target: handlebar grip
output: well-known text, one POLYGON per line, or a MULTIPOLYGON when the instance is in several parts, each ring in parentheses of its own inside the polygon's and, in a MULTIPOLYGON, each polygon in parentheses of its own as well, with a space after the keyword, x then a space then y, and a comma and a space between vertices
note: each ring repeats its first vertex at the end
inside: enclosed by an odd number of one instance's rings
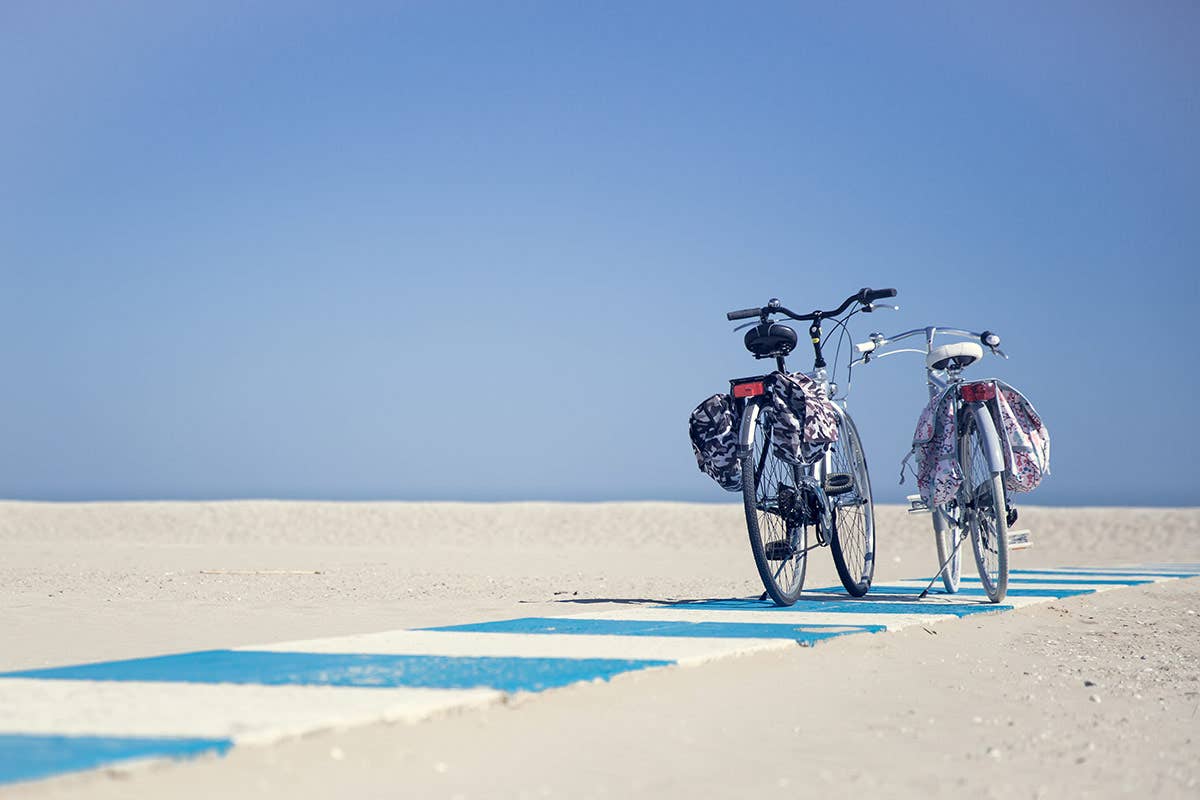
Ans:
POLYGON ((758 308, 752 308, 750 309, 746 309, 728 312, 726 316, 731 321, 743 319, 761 316, 762 310, 758 308))
POLYGON ((898 294, 896 288, 878 289, 873 290, 865 287, 860 293, 860 300, 864 303, 869 303, 883 298, 894 297, 898 294))

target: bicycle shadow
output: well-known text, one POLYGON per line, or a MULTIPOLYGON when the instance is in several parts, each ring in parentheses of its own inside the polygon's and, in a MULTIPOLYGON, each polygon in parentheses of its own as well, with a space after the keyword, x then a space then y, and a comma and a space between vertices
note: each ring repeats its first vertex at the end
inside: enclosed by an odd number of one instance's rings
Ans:
POLYGON ((666 606, 697 605, 715 602, 736 602, 745 601, 753 598, 602 598, 591 597, 585 598, 571 597, 558 599, 551 602, 585 605, 603 604, 634 605, 662 605, 666 606))
MULTIPOLYGON (((959 596, 952 601, 950 595, 931 593, 922 598, 919 589, 909 592, 883 592, 856 598, 842 592, 824 592, 820 590, 802 593, 796 604, 809 609, 821 604, 834 604, 843 608, 848 604, 860 605, 865 608, 873 605, 918 604, 929 606, 952 604, 956 606, 993 605, 985 599, 966 598, 959 596)), ((669 598, 627 597, 573 597, 556 599, 550 602, 580 605, 613 605, 692 607, 734 607, 771 609, 796 608, 796 606, 779 606, 767 597, 756 595, 739 597, 669 598)))

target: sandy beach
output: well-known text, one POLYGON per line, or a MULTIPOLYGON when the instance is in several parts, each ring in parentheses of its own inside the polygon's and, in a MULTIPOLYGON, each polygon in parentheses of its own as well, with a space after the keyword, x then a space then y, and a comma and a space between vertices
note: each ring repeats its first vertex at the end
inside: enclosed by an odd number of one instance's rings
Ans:
MULTIPOLYGON (((764 791, 872 792, 882 796, 1120 796, 1133 793, 1194 798, 1200 778, 1200 681, 1200 578, 1068 599, 1009 613, 789 650, 619 677, 610 683, 574 686, 429 721, 324 732, 269 747, 236 749, 229 756, 134 770, 100 771, 0 789, 3 797, 201 797, 249 794, 302 798, 349 790, 365 796, 464 797, 726 797, 764 791)), ((251 501, 207 503, 0 504, 0 642, 0 671, 413 627, 576 613, 592 602, 743 597, 759 593, 739 505, 650 503, 567 504, 343 503, 251 501)), ((1200 561, 1200 509, 1022 508, 1019 525, 1033 529, 1034 548, 1014 555, 1014 568, 1200 561)), ((877 582, 930 575, 936 565, 928 518, 880 506, 877 582)), ((837 583, 827 551, 813 558, 808 586, 837 583)))

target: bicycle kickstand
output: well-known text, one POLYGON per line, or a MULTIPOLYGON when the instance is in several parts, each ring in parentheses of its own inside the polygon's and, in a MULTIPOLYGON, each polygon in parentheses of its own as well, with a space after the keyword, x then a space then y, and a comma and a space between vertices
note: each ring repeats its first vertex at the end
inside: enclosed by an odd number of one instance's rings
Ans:
POLYGON ((964 531, 959 537, 950 553, 945 560, 940 564, 939 569, 931 579, 923 591, 918 595, 918 599, 924 599, 934 584, 943 573, 946 567, 955 556, 968 535, 964 531))

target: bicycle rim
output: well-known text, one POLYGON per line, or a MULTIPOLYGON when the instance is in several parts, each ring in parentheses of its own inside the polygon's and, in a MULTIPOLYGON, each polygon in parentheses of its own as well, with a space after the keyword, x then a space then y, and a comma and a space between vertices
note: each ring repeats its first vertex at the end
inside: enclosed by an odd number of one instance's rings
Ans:
POLYGON ((789 488, 794 491, 798 488, 798 468, 776 457, 770 446, 769 421, 763 413, 756 426, 753 450, 742 459, 743 497, 750 542, 756 566, 766 592, 776 604, 786 606, 794 604, 799 597, 803 586, 807 564, 808 526, 791 525, 780 515, 781 493, 785 499, 789 488))
POLYGON ((953 515, 960 513, 955 502, 932 509, 932 519, 937 549, 938 565, 944 564, 941 575, 947 593, 956 593, 960 586, 962 555, 962 546, 956 547, 963 529, 953 521, 953 515))
POLYGON ((850 595, 860 597, 868 593, 873 577, 875 558, 875 539, 872 494, 865 456, 855 425, 849 415, 839 414, 839 439, 830 446, 830 465, 832 473, 845 473, 852 476, 853 484, 850 491, 829 497, 833 512, 834 532, 831 542, 833 559, 842 584, 850 595))
POLYGON ((991 602, 1000 602, 1006 594, 1008 579, 1008 551, 1005 497, 1003 487, 1003 473, 992 473, 985 453, 981 435, 972 418, 968 417, 960 440, 961 452, 960 459, 964 475, 959 504, 967 507, 966 517, 969 527, 971 542, 983 589, 991 602))

